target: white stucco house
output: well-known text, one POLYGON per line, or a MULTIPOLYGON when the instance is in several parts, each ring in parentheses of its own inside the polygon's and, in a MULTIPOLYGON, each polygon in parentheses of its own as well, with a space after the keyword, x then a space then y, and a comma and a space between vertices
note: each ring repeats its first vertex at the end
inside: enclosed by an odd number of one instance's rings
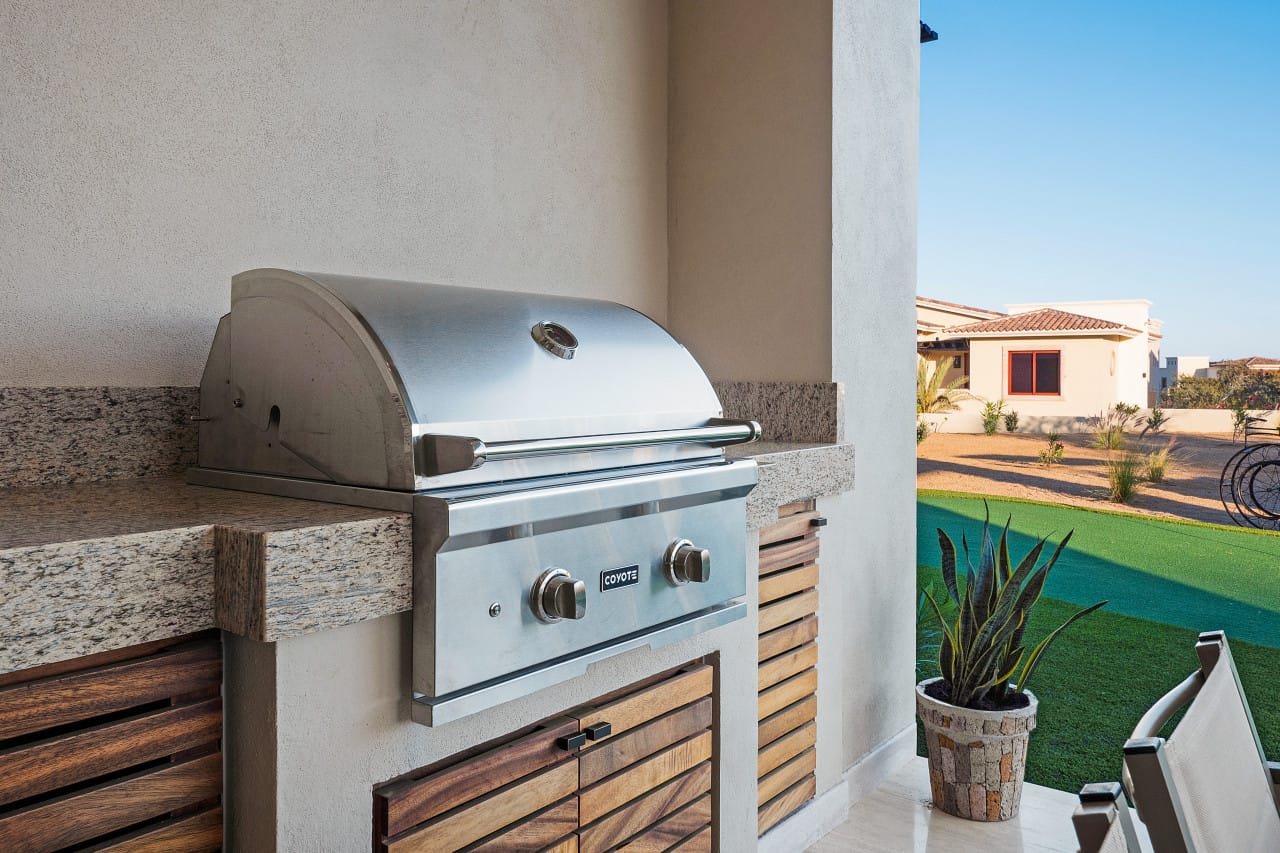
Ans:
POLYGON ((937 426, 948 431, 977 431, 980 427, 978 413, 985 401, 1006 400, 1006 409, 1019 412, 1024 429, 1069 430, 1118 403, 1150 406, 1158 387, 1156 373, 1160 363, 1161 321, 1149 317, 1150 301, 1144 300, 1013 304, 1003 313, 922 298, 917 298, 917 350, 920 357, 947 365, 949 382, 967 375, 967 388, 978 400, 968 401, 937 426))

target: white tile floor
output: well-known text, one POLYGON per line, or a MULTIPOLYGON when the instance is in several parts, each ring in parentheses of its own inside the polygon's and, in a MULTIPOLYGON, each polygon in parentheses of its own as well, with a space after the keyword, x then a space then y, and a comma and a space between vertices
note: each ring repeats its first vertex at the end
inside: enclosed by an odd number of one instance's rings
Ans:
POLYGON ((915 756, 871 794, 852 806, 847 820, 809 849, 811 853, 1002 853, 1075 853, 1078 849, 1070 817, 1078 800, 1073 794, 1029 784, 1025 785, 1019 816, 1011 820, 997 823, 975 822, 950 816, 932 808, 926 759, 915 756))

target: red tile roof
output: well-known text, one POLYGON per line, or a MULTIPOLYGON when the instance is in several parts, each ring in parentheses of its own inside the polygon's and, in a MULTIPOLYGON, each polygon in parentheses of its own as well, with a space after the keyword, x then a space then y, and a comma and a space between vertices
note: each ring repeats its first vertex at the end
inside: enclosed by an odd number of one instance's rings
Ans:
POLYGON ((949 327, 946 332, 960 335, 1018 333, 1074 332, 1105 332, 1134 334, 1139 332, 1123 324, 1049 308, 1036 310, 963 325, 949 327))

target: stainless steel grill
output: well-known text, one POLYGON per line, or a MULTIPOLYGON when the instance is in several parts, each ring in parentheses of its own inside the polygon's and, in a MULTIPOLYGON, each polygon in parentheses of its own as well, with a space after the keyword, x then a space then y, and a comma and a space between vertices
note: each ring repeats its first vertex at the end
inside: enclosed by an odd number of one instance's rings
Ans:
POLYGON ((724 460, 722 446, 757 439, 755 422, 725 420, 711 385, 690 354, 649 318, 623 306, 602 301, 264 269, 233 278, 231 310, 219 323, 202 382, 199 465, 188 478, 197 483, 412 512, 414 516, 414 612, 413 679, 415 719, 428 724, 445 722, 580 674, 595 660, 641 645, 656 646, 741 617, 745 611, 744 502, 757 477, 754 462, 724 460))

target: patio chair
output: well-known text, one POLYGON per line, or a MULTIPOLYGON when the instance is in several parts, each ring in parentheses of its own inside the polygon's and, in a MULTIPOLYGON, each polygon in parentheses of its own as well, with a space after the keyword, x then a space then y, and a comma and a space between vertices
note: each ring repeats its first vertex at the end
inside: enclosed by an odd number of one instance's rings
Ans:
POLYGON ((1080 803, 1073 814, 1072 818, 1081 853, 1137 853, 1141 850, 1132 817, 1123 797, 1121 784, 1117 782, 1087 784, 1079 793, 1080 803))
POLYGON ((1201 668, 1167 693, 1142 717, 1124 748, 1125 785, 1150 838, 1154 853, 1259 853, 1280 851, 1280 765, 1266 761, 1224 632, 1201 633, 1196 645, 1201 668), (1188 710, 1167 740, 1157 736, 1163 726, 1184 706, 1188 710))

